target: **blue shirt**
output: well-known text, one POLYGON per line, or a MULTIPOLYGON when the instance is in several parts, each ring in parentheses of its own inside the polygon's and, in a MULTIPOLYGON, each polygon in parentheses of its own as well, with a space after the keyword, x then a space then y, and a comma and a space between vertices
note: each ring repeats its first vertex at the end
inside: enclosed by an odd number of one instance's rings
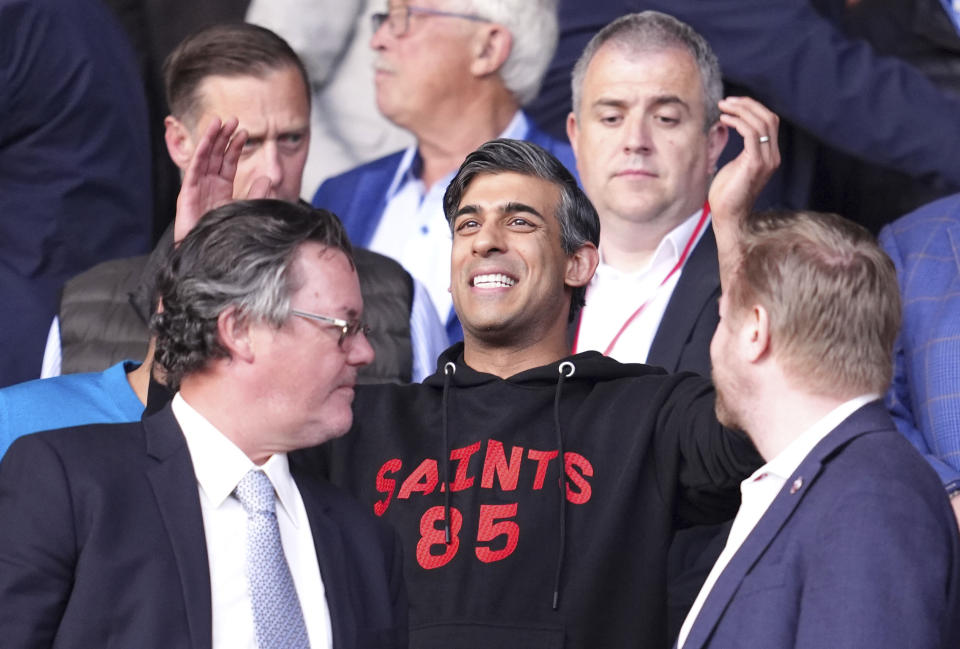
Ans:
POLYGON ((140 420, 144 407, 127 380, 126 374, 140 365, 133 361, 123 361, 101 372, 91 373, 69 374, 51 378, 34 380, 0 389, 0 459, 14 440, 21 436, 38 431, 96 423, 120 423, 140 420))

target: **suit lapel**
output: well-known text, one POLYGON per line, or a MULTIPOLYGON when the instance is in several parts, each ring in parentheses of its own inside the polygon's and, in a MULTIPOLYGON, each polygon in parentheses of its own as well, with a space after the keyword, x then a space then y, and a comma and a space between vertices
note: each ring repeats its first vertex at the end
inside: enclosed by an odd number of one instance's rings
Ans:
POLYGON ((387 203, 386 194, 403 155, 402 151, 382 160, 382 164, 374 166, 364 171, 357 183, 346 214, 357 215, 361 218, 352 218, 345 224, 351 241, 357 246, 369 247, 381 219, 387 203))
POLYGON ((707 224, 707 229, 697 244, 683 268, 680 277, 668 303, 648 353, 647 364, 663 367, 669 371, 677 371, 683 348, 705 307, 715 309, 720 287, 716 243, 712 228, 707 224))
POLYGON ((196 649, 210 649, 212 642, 212 612, 209 566, 196 477, 185 440, 168 403, 162 410, 143 419, 147 454, 157 462, 148 471, 148 477, 154 493, 161 518, 169 536, 177 565, 192 646, 196 649))
POLYGON ((315 478, 306 475, 291 463, 291 472, 296 482, 305 506, 315 547, 331 621, 333 646, 338 647, 348 646, 346 629, 357 628, 350 603, 350 584, 343 559, 345 552, 339 526, 327 513, 328 508, 322 496, 320 485, 315 478))
POLYGON ((714 585, 691 629, 684 645, 684 649, 700 649, 706 644, 718 622, 747 575, 779 533, 794 511, 814 484, 823 467, 834 453, 856 437, 873 431, 889 429, 893 426, 881 402, 877 401, 866 405, 855 412, 824 438, 808 455, 790 477, 755 527, 732 558, 714 585))

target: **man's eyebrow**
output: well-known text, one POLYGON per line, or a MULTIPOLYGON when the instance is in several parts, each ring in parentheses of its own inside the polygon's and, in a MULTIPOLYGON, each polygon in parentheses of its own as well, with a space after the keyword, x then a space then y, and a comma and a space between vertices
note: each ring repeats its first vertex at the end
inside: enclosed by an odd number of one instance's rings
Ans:
POLYGON ((624 108, 628 105, 628 101, 622 99, 601 97, 594 102, 592 106, 595 108, 603 108, 607 107, 618 108, 624 108))
POLYGON ((652 105, 656 107, 675 104, 679 105, 685 109, 689 110, 689 104, 677 95, 664 95, 653 98, 652 105))
POLYGON ((510 201, 500 207, 498 211, 507 214, 522 212, 532 214, 542 219, 543 217, 538 210, 526 204, 515 201, 510 201))
POLYGON ((454 218, 464 215, 472 214, 476 214, 480 211, 478 206, 470 204, 460 207, 454 214, 454 218))
MULTIPOLYGON (((543 219, 543 215, 538 210, 531 206, 518 201, 509 201, 495 207, 496 212, 501 214, 528 213, 543 219)), ((454 219, 466 215, 478 214, 482 211, 479 206, 472 204, 468 204, 460 207, 454 215, 454 219)))

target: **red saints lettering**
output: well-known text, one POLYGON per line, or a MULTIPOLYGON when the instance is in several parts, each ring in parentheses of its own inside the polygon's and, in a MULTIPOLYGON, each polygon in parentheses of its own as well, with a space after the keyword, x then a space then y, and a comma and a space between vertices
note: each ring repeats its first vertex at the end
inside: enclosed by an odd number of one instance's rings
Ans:
MULTIPOLYGON (((503 443, 491 438, 486 443, 481 467, 472 458, 479 457, 483 441, 478 441, 468 446, 451 450, 450 455, 452 474, 450 489, 454 492, 476 487, 477 468, 479 472, 481 489, 496 489, 507 492, 527 487, 534 491, 544 490, 548 471, 555 470, 558 450, 541 450, 514 445, 507 450, 503 443), (527 484, 521 484, 521 473, 531 476, 530 468, 523 472, 524 466, 532 468, 532 477, 527 484)), ((403 463, 398 457, 385 461, 376 474, 376 491, 384 496, 373 504, 376 515, 384 515, 394 499, 407 500, 416 494, 429 495, 439 486, 442 492, 447 486, 441 483, 439 461, 427 457, 403 477, 403 463)), ((571 503, 580 505, 590 501, 592 494, 590 479, 594 474, 593 465, 582 455, 575 452, 564 452, 564 469, 567 477, 566 498, 571 503)))

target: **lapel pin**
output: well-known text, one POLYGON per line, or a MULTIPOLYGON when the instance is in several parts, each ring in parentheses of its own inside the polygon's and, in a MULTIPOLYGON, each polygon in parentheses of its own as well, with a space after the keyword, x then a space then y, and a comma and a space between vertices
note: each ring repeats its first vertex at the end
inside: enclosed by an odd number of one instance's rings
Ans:
POLYGON ((794 494, 802 488, 803 482, 803 477, 797 477, 792 484, 790 490, 790 495, 794 494))

